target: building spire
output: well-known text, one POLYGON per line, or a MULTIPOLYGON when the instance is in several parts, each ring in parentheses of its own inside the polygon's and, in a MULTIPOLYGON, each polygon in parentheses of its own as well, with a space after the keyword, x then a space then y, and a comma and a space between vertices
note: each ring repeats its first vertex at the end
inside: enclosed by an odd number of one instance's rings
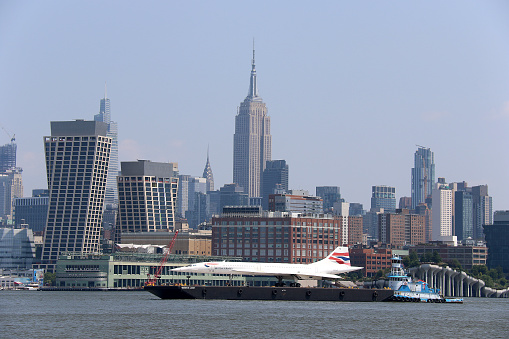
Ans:
POLYGON ((208 192, 214 190, 214 182, 213 175, 209 159, 209 144, 207 147, 207 160, 203 174, 203 176, 202 177, 206 179, 206 187, 208 192))
POLYGON ((107 97, 107 84, 105 80, 105 90, 104 99, 108 98, 107 97))
POLYGON ((256 76, 255 61, 255 54, 254 41, 254 37, 253 40, 253 48, 252 67, 250 79, 250 84, 248 94, 246 99, 253 100, 261 100, 258 93, 257 82, 256 76))

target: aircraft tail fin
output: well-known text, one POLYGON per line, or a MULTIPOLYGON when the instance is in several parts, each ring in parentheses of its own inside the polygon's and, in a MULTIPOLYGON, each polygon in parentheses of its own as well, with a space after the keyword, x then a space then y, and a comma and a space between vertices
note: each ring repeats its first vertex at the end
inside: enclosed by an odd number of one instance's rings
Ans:
POLYGON ((333 264, 339 264, 344 265, 351 266, 350 259, 350 257, 348 247, 340 247, 342 246, 338 247, 333 251, 325 258, 319 261, 314 263, 315 264, 319 264, 317 263, 324 264, 322 263, 333 264))

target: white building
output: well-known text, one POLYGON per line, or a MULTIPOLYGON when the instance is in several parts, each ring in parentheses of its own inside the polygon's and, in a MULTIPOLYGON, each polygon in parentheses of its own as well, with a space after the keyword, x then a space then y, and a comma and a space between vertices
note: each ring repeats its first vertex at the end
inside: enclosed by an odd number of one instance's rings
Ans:
POLYGON ((453 241, 453 190, 449 188, 449 186, 443 183, 437 183, 432 192, 432 241, 453 241))

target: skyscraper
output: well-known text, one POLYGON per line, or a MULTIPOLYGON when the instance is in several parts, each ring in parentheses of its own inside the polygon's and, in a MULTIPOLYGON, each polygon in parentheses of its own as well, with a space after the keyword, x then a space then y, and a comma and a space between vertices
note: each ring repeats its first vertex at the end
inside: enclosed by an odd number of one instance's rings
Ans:
POLYGON ((414 156, 414 168, 412 168, 411 196, 412 200, 412 209, 415 209, 418 204, 426 202, 426 198, 431 197, 433 188, 435 181, 435 172, 434 153, 429 148, 425 148, 420 145, 414 156))
POLYGON ((122 162, 121 167, 121 176, 117 176, 119 196, 119 208, 118 227, 121 232, 140 232, 173 231, 175 223, 175 215, 178 185, 178 169, 176 163, 163 163, 153 162, 146 160, 139 160, 130 162, 122 162))
POLYGON ((214 191, 214 180, 212 171, 209 159, 209 151, 207 148, 207 161, 204 169, 203 176, 207 181, 206 188, 206 192, 214 191))
POLYGON ((2 146, 0 146, 0 173, 5 173, 7 170, 12 169, 16 167, 16 154, 17 146, 15 142, 14 143, 14 138, 12 138, 10 143, 2 146))
POLYGON ((453 234, 453 190, 449 188, 449 186, 444 183, 437 183, 432 192, 432 240, 437 241, 449 241, 453 234))
POLYGON ((267 108, 258 93, 255 65, 255 53, 253 48, 252 67, 248 95, 240 105, 235 121, 234 147, 233 162, 233 182, 244 188, 249 197, 261 197, 262 175, 267 161, 271 159, 271 149, 270 118, 267 114, 267 108))
POLYGON ((383 208, 386 213, 394 213, 396 209, 396 200, 395 187, 391 187, 383 185, 381 186, 372 186, 371 208, 374 209, 379 208, 383 208))
POLYGON ((50 197, 42 257, 42 266, 52 271, 59 255, 63 252, 72 252, 82 254, 100 253, 100 235, 106 183, 112 139, 107 136, 108 125, 102 122, 77 120, 75 121, 51 122, 51 136, 44 137, 45 152, 48 186, 50 197))
POLYGON ((471 192, 465 190, 462 190, 454 192, 455 198, 454 205, 455 211, 454 226, 455 234, 458 238, 458 240, 462 240, 474 237, 473 216, 473 205, 472 196, 471 192))
POLYGON ((264 210, 268 210, 268 203, 269 195, 272 194, 279 193, 277 194, 287 193, 289 188, 289 168, 285 160, 273 160, 271 161, 267 161, 265 170, 263 172, 262 183, 263 181, 262 196, 262 206, 264 210))
POLYGON ((473 210, 473 218, 474 238, 479 239, 483 239, 484 236, 483 231, 483 225, 488 225, 493 223, 492 202, 492 198, 488 194, 488 185, 480 185, 478 186, 473 186, 471 192, 472 190, 473 210))
POLYGON ((111 121, 110 103, 110 99, 107 98, 106 87, 105 85, 105 93, 104 98, 100 100, 100 112, 94 116, 94 120, 106 123, 108 127, 107 136, 111 138, 112 140, 110 156, 110 161, 106 185, 106 191, 105 204, 118 204, 118 199, 117 182, 116 178, 119 173, 118 144, 118 126, 116 122, 111 121))
POLYGON ((18 198, 23 198, 22 170, 19 168, 13 168, 5 171, 4 173, 0 173, 0 224, 13 224, 14 216, 14 201, 18 198))
POLYGON ((340 187, 336 186, 317 186, 316 189, 316 196, 323 198, 323 203, 324 213, 331 213, 333 209, 334 203, 339 202, 344 202, 344 199, 341 198, 340 187))

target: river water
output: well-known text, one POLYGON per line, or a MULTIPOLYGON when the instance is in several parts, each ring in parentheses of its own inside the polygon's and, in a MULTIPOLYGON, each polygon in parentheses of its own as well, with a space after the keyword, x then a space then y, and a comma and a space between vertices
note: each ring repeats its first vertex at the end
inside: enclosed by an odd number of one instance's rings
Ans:
POLYGON ((72 337, 137 338, 141 337, 162 338, 246 338, 250 337, 273 338, 337 338, 341 337, 350 338, 366 337, 377 338, 445 337, 482 338, 509 338, 509 299, 466 298, 464 304, 382 303, 253 301, 199 300, 161 300, 147 292, 84 292, 0 291, 0 338, 68 338, 72 337))

